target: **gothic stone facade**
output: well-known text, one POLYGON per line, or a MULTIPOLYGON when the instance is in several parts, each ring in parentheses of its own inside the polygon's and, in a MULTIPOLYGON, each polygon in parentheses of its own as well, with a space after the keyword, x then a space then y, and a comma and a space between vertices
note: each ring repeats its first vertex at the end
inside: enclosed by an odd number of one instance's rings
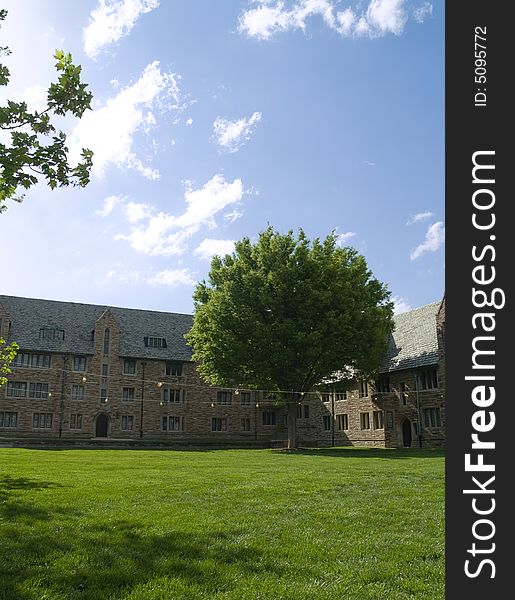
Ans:
MULTIPOLYGON (((188 315, 4 296, 0 296, 0 337, 18 343, 20 348, 7 383, 0 391, 0 441, 83 443, 105 442, 246 447, 280 445, 286 440, 286 413, 271 394, 256 391, 214 388, 202 383, 183 335, 191 328, 192 317, 188 315)), ((443 303, 436 303, 398 316, 380 378, 375 382, 337 382, 305 396, 298 408, 298 436, 301 444, 312 446, 349 445, 389 447, 444 445, 444 359, 442 334, 445 318, 443 303)))

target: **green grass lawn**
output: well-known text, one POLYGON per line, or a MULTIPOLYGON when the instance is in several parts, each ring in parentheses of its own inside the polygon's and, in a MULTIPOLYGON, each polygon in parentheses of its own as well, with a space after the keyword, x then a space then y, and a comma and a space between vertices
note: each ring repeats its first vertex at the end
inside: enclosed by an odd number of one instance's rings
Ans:
POLYGON ((437 600, 444 597, 444 459, 441 451, 330 449, 290 453, 265 450, 171 451, 121 450, 33 450, 0 448, 0 599, 5 600, 43 600, 108 599, 117 600, 232 599, 361 600, 418 599, 437 600))

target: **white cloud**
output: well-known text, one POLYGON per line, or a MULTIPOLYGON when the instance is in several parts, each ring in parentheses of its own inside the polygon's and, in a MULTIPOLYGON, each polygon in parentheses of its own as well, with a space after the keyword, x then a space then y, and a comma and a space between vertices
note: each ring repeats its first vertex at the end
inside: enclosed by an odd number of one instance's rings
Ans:
POLYGON ((151 215, 153 211, 151 206, 145 203, 137 203, 130 201, 125 207, 125 215, 127 219, 130 223, 135 223, 151 215))
POLYGON ((426 220, 432 217, 433 213, 429 211, 423 211, 425 212, 418 213, 414 215, 410 215, 406 224, 408 226, 421 221, 426 220))
POLYGON ((223 256, 233 252, 235 244, 235 240, 223 240, 211 239, 205 238, 194 251, 194 254, 198 256, 199 258, 209 260, 215 255, 223 256))
POLYGON ((424 241, 411 252, 410 256, 411 260, 414 260, 428 252, 435 252, 443 245, 445 238, 445 230, 443 222, 438 222, 429 226, 429 227, 426 233, 424 241))
POLYGON ((255 125, 261 120, 262 116, 261 112, 255 112, 248 118, 242 118, 236 121, 230 121, 217 117, 213 124, 214 130, 214 135, 218 144, 231 153, 238 151, 243 144, 250 139, 255 125))
MULTIPOLYGON (((262 0, 257 7, 246 11, 239 18, 239 31, 253 37, 260 39, 267 39, 277 32, 298 29, 305 30, 307 26, 307 20, 312 17, 317 16, 321 17, 326 25, 344 37, 368 37, 372 38, 381 37, 390 33, 396 35, 401 35, 408 19, 408 13, 406 9, 406 0, 371 0, 364 11, 360 2, 356 3, 356 8, 348 7, 341 11, 337 10, 338 0, 295 0, 289 9, 284 0, 262 0)), ((420 23, 432 9, 431 4, 426 3, 414 12, 414 18, 420 23)))
POLYGON ((114 195, 108 197, 104 199, 104 203, 102 208, 94 212, 95 216, 106 217, 111 214, 114 209, 119 203, 124 203, 125 197, 120 195, 116 196, 114 195))
POLYGON ((89 24, 83 29, 84 51, 91 58, 95 58, 101 49, 110 44, 116 42, 131 31, 140 15, 150 12, 159 6, 159 0, 99 0, 98 7, 91 12, 89 24))
POLYGON ((369 5, 366 15, 366 19, 372 32, 371 36, 380 36, 388 33, 392 33, 399 36, 403 31, 407 19, 407 15, 404 8, 405 0, 372 0, 369 5))
POLYGON ((191 126, 193 123, 193 119, 191 117, 186 121, 186 125, 188 126, 191 126))
POLYGON ((398 314, 412 310, 411 306, 407 301, 402 298, 396 296, 392 298, 392 299, 394 303, 394 314, 398 314))
POLYGON ((371 167, 375 167, 376 165, 376 163, 371 161, 365 160, 364 159, 363 164, 364 164, 371 167))
MULTIPOLYGON (((138 205, 138 211, 144 211, 147 222, 134 228, 130 233, 117 235, 115 239, 128 241, 133 249, 144 254, 169 256, 182 254, 186 251, 188 239, 197 232, 202 225, 211 228, 216 227, 215 217, 227 207, 238 205, 242 198, 244 191, 243 185, 240 179, 236 179, 232 182, 227 182, 222 175, 217 174, 200 189, 187 189, 184 195, 186 209, 181 215, 176 216, 162 212, 157 213, 150 205, 138 205)), ((142 213, 135 210, 135 214, 139 216, 142 213)))
POLYGON ((163 285, 172 287, 176 287, 180 285, 194 285, 197 283, 188 269, 168 269, 170 270, 165 270, 158 273, 154 276, 148 279, 148 283, 155 286, 159 285, 163 285))
POLYGON ((234 210, 224 215, 224 219, 232 223, 243 216, 243 211, 238 209, 234 209, 234 210))
POLYGON ((215 227, 214 218, 215 215, 229 205, 234 205, 240 202, 244 192, 242 183, 240 179, 235 179, 232 183, 226 182, 222 175, 217 174, 200 189, 197 190, 189 189, 185 192, 185 198, 187 205, 187 209, 184 214, 176 218, 176 224, 180 227, 188 227, 192 226, 197 227, 202 224, 206 224, 211 228, 215 227))
POLYGON ((418 7, 414 9, 413 13, 415 21, 418 23, 423 23, 426 18, 427 17, 432 15, 433 7, 429 2, 425 2, 425 3, 418 7))
POLYGON ((81 147, 90 148, 94 152, 92 172, 96 176, 103 176, 108 166, 113 164, 119 167, 133 169, 150 179, 159 179, 159 172, 148 165, 144 165, 134 152, 134 136, 139 131, 147 132, 155 121, 154 115, 150 112, 150 108, 155 106, 164 110, 176 107, 179 99, 179 92, 176 75, 161 72, 158 60, 146 66, 140 78, 133 84, 123 89, 98 109, 86 112, 75 127, 68 140, 72 162, 79 160, 81 147), (171 98, 176 105, 166 105, 171 98))
POLYGON ((354 232, 346 232, 339 234, 336 240, 337 245, 342 246, 346 245, 348 239, 349 239, 357 234, 354 232))

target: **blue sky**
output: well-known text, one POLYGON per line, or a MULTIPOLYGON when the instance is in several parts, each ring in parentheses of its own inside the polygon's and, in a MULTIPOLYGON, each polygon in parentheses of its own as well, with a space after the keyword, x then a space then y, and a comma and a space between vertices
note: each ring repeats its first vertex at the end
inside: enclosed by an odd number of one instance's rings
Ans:
POLYGON ((0 90, 0 98, 25 99, 35 108, 41 105, 47 87, 55 78, 53 52, 57 48, 71 52, 94 96, 93 108, 81 120, 61 119, 73 157, 84 146, 95 150, 93 178, 88 188, 51 191, 42 184, 30 190, 22 204, 12 204, 0 218, 0 236, 4 250, 1 290, 4 294, 191 313, 194 284, 208 275, 211 254, 231 251, 233 242, 244 236, 255 238, 269 223, 282 232, 303 228, 310 237, 325 236, 335 228, 342 245, 351 245, 364 255, 374 275, 387 284, 401 312, 442 298, 444 281, 444 2, 385 0, 354 2, 333 0, 249 1, 96 0, 76 2, 28 0, 3 0, 9 13, 0 33, 2 45, 10 45, 13 55, 4 61, 12 71, 11 86, 0 90))

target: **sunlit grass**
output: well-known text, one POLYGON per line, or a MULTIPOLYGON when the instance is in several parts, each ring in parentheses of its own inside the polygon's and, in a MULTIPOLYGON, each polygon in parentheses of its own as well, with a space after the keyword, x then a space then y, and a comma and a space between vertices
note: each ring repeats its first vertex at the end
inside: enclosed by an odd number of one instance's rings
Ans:
POLYGON ((444 597, 444 460, 440 451, 318 450, 291 453, 263 450, 176 451, 98 450, 42 450, 0 449, 0 598, 12 600, 41 600, 110 599, 115 600, 200 599, 328 599, 359 600, 418 599, 437 600, 444 597))

